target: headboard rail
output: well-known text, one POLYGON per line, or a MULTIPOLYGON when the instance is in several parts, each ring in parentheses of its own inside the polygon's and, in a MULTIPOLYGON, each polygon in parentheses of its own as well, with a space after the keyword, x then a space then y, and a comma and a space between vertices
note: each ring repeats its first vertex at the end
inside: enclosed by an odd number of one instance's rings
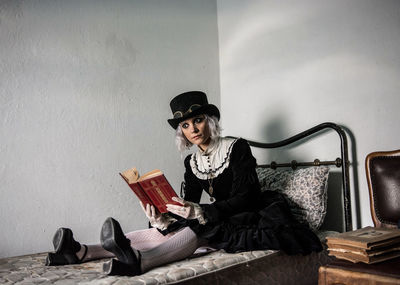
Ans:
POLYGON ((332 161, 321 161, 318 159, 316 159, 312 162, 298 162, 295 160, 293 160, 289 163, 278 163, 274 161, 273 161, 269 164, 265 164, 257 165, 258 167, 265 168, 269 168, 274 169, 282 167, 289 167, 293 169, 294 170, 298 168, 299 167, 320 166, 324 165, 327 166, 334 166, 338 167, 338 168, 342 166, 342 162, 341 158, 337 158, 336 160, 332 161))
POLYGON ((273 168, 280 167, 289 167, 296 168, 300 166, 332 165, 339 167, 341 167, 342 181, 343 200, 345 223, 345 231, 352 231, 352 220, 351 201, 349 177, 349 166, 348 153, 347 136, 340 126, 331 122, 325 122, 286 139, 272 143, 262 143, 248 140, 250 146, 260 148, 267 148, 265 149, 283 147, 299 141, 306 138, 310 137, 327 129, 332 129, 339 135, 340 141, 340 157, 333 161, 320 161, 316 159, 312 162, 298 162, 294 160, 289 163, 281 163, 271 162, 271 164, 260 165, 260 167, 269 167, 273 168))

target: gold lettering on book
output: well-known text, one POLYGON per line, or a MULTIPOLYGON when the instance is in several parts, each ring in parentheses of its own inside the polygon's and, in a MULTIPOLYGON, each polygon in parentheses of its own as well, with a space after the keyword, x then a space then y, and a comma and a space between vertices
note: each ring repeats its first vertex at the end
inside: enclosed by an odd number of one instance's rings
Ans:
POLYGON ((159 195, 163 200, 163 201, 167 203, 168 201, 164 194, 159 187, 157 187, 155 188, 159 195))
POLYGON ((158 186, 157 188, 157 184, 154 180, 150 180, 150 182, 159 195, 166 204, 168 201, 168 200, 165 196, 164 194, 158 186))

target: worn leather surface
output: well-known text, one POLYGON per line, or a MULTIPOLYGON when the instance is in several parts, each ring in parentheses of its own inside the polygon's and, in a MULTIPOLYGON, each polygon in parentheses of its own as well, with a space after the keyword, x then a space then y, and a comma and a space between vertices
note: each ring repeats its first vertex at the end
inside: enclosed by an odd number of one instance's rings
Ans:
POLYGON ((400 219, 400 156, 378 156, 370 159, 370 172, 375 212, 378 219, 383 223, 388 223, 396 225, 400 219))

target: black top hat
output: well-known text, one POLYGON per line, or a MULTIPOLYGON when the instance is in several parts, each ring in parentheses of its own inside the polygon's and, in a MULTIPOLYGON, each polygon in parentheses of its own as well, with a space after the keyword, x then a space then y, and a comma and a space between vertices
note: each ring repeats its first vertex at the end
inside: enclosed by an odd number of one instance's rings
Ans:
POLYGON ((173 119, 168 119, 168 123, 175 129, 177 128, 179 123, 187 119, 200 114, 206 114, 212 116, 216 116, 219 120, 220 116, 220 113, 218 109, 215 105, 209 104, 207 98, 206 94, 200 91, 190 91, 181 94, 177 96, 171 100, 170 105, 173 115, 173 119))

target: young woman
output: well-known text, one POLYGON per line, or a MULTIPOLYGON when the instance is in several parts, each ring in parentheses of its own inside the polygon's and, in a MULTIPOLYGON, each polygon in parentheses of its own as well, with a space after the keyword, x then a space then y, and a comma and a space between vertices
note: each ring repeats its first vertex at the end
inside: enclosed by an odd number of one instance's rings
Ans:
POLYGON ((85 246, 74 240, 71 229, 60 228, 53 237, 55 253, 49 253, 46 263, 52 265, 78 263, 98 258, 116 257, 102 267, 108 275, 139 275, 157 266, 188 257, 200 246, 205 245, 230 252, 264 249, 280 249, 289 254, 305 254, 322 249, 319 239, 309 228, 295 221, 283 197, 272 191, 261 192, 255 169, 256 161, 247 142, 243 139, 234 139, 221 137, 219 123, 220 114, 217 107, 209 103, 205 93, 198 91, 190 91, 177 96, 169 103, 174 117, 167 122, 176 130, 176 144, 181 151, 196 145, 198 150, 185 158, 184 199, 176 198, 180 206, 168 204, 168 214, 159 214, 151 205, 141 205, 153 228, 132 232, 125 235, 118 222, 109 217, 104 223, 101 232, 101 245, 85 246), (199 204, 203 190, 210 195, 211 204, 199 204))

